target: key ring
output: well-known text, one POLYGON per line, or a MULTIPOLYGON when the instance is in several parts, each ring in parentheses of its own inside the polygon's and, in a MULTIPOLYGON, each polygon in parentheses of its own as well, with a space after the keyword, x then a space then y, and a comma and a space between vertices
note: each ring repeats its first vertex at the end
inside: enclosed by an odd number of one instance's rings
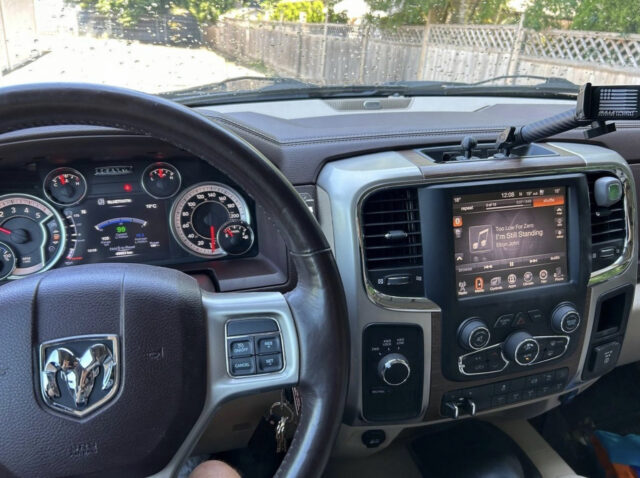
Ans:
POLYGON ((280 407, 280 418, 284 417, 285 414, 281 412, 287 411, 288 415, 287 419, 292 421, 295 415, 293 411, 287 402, 279 401, 272 404, 269 411, 270 416, 276 415, 275 411, 276 407, 280 407))

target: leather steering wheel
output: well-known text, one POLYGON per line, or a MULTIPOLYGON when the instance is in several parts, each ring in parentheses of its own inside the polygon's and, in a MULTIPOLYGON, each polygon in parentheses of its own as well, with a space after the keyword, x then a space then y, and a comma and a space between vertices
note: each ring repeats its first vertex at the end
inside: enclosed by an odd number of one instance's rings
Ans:
MULTIPOLYGON (((124 89, 82 84, 37 84, 0 89, 0 133, 51 125, 100 125, 161 139, 206 161, 236 182, 279 229, 297 273, 297 286, 291 292, 209 293, 201 290, 194 279, 173 269, 131 264, 99 264, 56 269, 0 286, 0 476, 175 476, 220 405, 234 397, 297 385, 302 397, 302 414, 293 442, 276 476, 321 476, 342 418, 348 381, 349 335, 344 292, 333 256, 319 226, 287 179, 258 151, 243 140, 190 109, 161 98, 124 89), (115 392, 104 405, 83 416, 74 416, 47 405, 43 388, 41 345, 63 340, 88 340, 109 335, 118 351, 112 372, 115 392), (281 373, 234 378, 227 373, 225 328, 229 319, 243 320, 254 317, 268 317, 276 320, 282 334, 285 366, 281 373)), ((93 389, 103 386, 105 353, 93 389)))

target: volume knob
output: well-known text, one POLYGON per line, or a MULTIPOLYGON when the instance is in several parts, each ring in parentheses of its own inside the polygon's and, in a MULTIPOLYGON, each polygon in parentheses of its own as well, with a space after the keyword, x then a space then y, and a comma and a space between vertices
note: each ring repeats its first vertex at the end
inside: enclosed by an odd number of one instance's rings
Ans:
POLYGON ((571 333, 577 330, 581 322, 580 314, 571 303, 566 302, 558 305, 552 313, 551 320, 552 329, 557 333, 571 333))
POLYGON ((394 353, 385 356, 381 359, 378 365, 378 372, 383 381, 390 386, 397 386, 401 385, 407 381, 410 375, 411 370, 408 361, 406 357, 400 354, 394 353))
POLYGON ((458 339, 461 346, 466 349, 471 350, 478 350, 487 346, 490 340, 490 332, 485 322, 477 318, 471 318, 462 323, 458 331, 458 339))

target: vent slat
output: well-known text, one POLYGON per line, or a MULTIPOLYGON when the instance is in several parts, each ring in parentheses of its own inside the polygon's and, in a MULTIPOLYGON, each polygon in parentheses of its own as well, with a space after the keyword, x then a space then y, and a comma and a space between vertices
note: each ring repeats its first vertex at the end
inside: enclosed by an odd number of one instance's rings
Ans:
POLYGON ((391 270, 422 265, 422 249, 417 191, 415 188, 400 188, 379 191, 370 196, 364 203, 361 211, 362 223, 364 233, 363 237, 365 261, 368 271, 381 270, 391 270))

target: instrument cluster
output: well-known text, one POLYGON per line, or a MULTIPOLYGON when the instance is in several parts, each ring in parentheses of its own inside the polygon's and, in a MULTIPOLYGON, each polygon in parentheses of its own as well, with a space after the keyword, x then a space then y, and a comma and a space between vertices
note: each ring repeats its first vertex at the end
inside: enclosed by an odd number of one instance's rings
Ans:
POLYGON ((98 165, 90 163, 38 170, 41 181, 41 194, 10 193, 0 196, 0 279, 16 279, 52 268, 91 263, 123 261, 156 264, 169 264, 224 257, 250 255, 255 249, 255 238, 250 207, 244 197, 223 178, 191 160, 177 160, 173 162, 138 161, 130 165, 98 165))

